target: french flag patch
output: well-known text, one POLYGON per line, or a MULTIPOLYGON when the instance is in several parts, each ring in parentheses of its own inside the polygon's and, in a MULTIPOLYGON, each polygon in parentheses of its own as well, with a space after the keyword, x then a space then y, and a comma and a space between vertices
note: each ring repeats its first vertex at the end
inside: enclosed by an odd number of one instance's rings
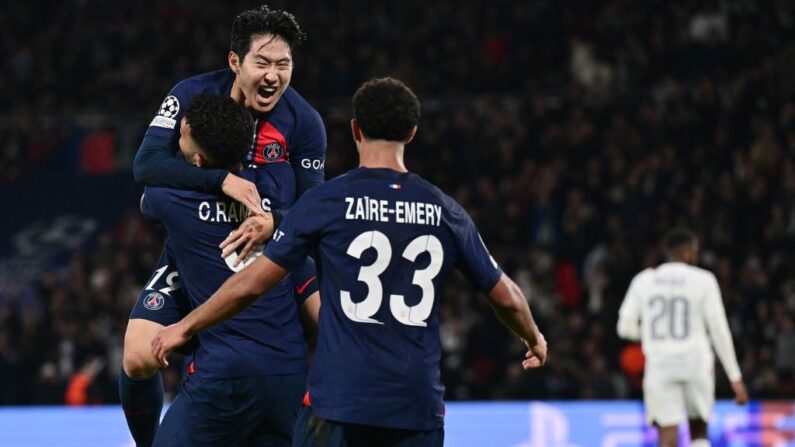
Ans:
POLYGON ((388 185, 390 189, 397 190, 399 190, 403 187, 399 184, 397 184, 393 183, 388 185))

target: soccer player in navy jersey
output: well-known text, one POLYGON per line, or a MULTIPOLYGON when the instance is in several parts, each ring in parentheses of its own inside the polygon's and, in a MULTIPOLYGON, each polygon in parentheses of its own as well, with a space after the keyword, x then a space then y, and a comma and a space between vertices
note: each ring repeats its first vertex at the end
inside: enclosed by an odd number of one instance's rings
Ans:
MULTIPOLYGON (((323 181, 326 140, 324 125, 318 113, 289 85, 293 68, 292 49, 307 38, 290 13, 262 7, 240 13, 233 23, 228 68, 192 77, 179 83, 170 91, 150 124, 134 162, 135 179, 142 183, 215 194, 221 192, 245 205, 251 213, 249 217, 218 249, 219 259, 240 250, 237 264, 269 237, 276 222, 282 215, 277 208, 272 208, 272 214, 263 211, 260 196, 254 183, 222 167, 201 169, 184 162, 179 155, 179 125, 186 109, 198 94, 207 93, 230 97, 247 108, 255 120, 249 151, 242 159, 247 167, 258 167, 273 163, 290 163, 295 178, 297 196, 323 181)), ((123 366, 119 376, 121 401, 129 427, 138 447, 150 445, 158 425, 163 402, 163 388, 158 363, 150 352, 151 339, 158 330, 177 321, 191 309, 181 289, 177 264, 167 244, 155 270, 133 307, 125 336, 123 366)))
POLYGON ((528 304, 517 285, 504 274, 489 254, 471 218, 461 206, 430 183, 407 171, 403 161, 404 146, 414 138, 419 118, 419 101, 410 89, 397 80, 386 78, 367 81, 354 95, 352 131, 360 157, 359 167, 308 192, 293 207, 260 257, 246 269, 232 276, 213 296, 178 323, 165 328, 153 339, 152 354, 164 363, 166 354, 194 335, 239 313, 282 279, 310 251, 316 252, 323 305, 320 310, 319 333, 309 379, 309 394, 296 426, 293 446, 439 446, 443 445, 444 388, 440 381, 439 303, 445 282, 455 266, 486 296, 501 322, 523 340, 528 350, 522 366, 527 369, 543 366, 547 353, 546 341, 533 320, 528 304))
MULTIPOLYGON (((294 424, 306 386, 307 349, 289 281, 282 281, 259 302, 223 324, 196 335, 199 340, 180 392, 166 414, 154 440, 154 446, 238 445, 290 446, 294 424)), ((247 217, 248 211, 243 205, 223 194, 213 194, 148 185, 140 205, 145 216, 162 221, 168 232, 168 246, 179 266, 182 288, 192 307, 196 307, 235 272, 243 270, 254 258, 235 266, 236 252, 224 259, 218 256, 218 244, 247 217)), ((258 169, 242 167, 240 160, 249 147, 253 123, 247 110, 228 97, 203 94, 194 98, 181 121, 179 146, 186 160, 204 169, 225 168, 257 185, 265 206, 288 207, 294 202, 295 188, 292 169, 287 162, 272 163, 258 169)), ((303 310, 316 312, 319 307, 319 293, 313 293, 303 310)))

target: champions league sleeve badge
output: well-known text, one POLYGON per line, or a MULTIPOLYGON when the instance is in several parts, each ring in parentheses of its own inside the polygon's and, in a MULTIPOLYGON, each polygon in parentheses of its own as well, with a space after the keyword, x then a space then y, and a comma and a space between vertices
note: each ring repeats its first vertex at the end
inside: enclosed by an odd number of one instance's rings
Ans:
POLYGON ((179 112, 180 108, 179 100, 175 96, 171 95, 165 99, 152 122, 150 123, 150 127, 160 127, 168 129, 174 129, 176 126, 176 122, 175 118, 179 112))

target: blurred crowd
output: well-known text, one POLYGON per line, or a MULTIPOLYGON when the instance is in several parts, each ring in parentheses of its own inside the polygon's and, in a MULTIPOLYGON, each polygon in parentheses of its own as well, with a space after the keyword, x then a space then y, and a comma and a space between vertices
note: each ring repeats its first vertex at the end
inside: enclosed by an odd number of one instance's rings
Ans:
MULTIPOLYGON (((446 190, 472 214, 495 258, 522 288, 550 345, 549 367, 529 374, 520 369, 523 350, 461 276, 453 278, 442 303, 443 378, 449 399, 603 399, 639 397, 638 360, 633 347, 615 336, 616 313, 633 274, 662 260, 658 242, 665 231, 678 224, 694 228, 702 241, 701 265, 718 276, 743 373, 753 398, 795 398, 795 155, 795 88, 790 69, 795 53, 795 3, 784 1, 579 2, 563 6, 555 1, 427 2, 349 2, 271 2, 294 12, 311 40, 297 51, 293 85, 310 99, 325 119, 329 138, 327 172, 329 177, 353 167, 356 159, 347 124, 350 113, 344 102, 359 83, 373 75, 394 75, 414 86, 424 104, 419 134, 407 151, 407 166, 446 190)), ((16 2, 0 13, 0 52, 9 63, 2 74, 1 102, 18 115, 124 112, 136 117, 153 113, 170 87, 180 79, 224 65, 230 21, 240 9, 221 2, 137 2, 125 6, 85 0, 65 2, 53 10, 48 2, 16 2)), ((40 277, 38 305, 23 305, 13 295, 0 298, 0 404, 113 402, 128 310, 155 265, 164 238, 160 230, 139 218, 133 206, 114 229, 101 234, 95 250, 75 253, 68 265, 40 277)), ((35 134, 24 126, 4 126, 3 166, 23 166, 35 134)), ((180 376, 178 365, 167 371, 167 388, 174 393, 180 376)), ((729 397, 728 384, 719 367, 718 396, 729 397)))

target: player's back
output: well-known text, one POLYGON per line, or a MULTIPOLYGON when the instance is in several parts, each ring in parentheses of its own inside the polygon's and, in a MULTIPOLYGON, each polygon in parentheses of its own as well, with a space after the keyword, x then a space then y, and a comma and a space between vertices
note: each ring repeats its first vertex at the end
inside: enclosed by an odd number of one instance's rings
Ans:
MULTIPOLYGON (((293 216, 297 221, 316 220, 304 230, 296 230, 294 235, 319 233, 318 263, 322 301, 317 347, 310 376, 311 400, 317 414, 330 420, 376 426, 421 430, 439 429, 443 424, 443 388, 440 379, 439 309, 443 284, 455 265, 462 268, 481 290, 489 290, 502 274, 486 251, 470 218, 457 203, 417 175, 385 169, 358 168, 311 191, 301 201, 312 206, 296 206, 292 211, 311 209, 312 216, 293 216)), ((282 236, 277 230, 276 241, 282 236)))
MULTIPOLYGON (((194 354, 195 372, 207 377, 225 378, 267 374, 288 374, 306 371, 306 349, 294 299, 286 278, 265 297, 234 318, 198 335, 200 345, 194 354)), ((197 307, 213 294, 230 276, 243 268, 244 264, 234 267, 235 253, 222 260, 219 245, 248 215, 246 207, 229 197, 169 188, 149 186, 145 192, 144 213, 162 220, 169 233, 168 243, 179 263, 181 281, 193 308, 197 307)), ((240 175, 256 184, 263 198, 263 205, 286 208, 292 205, 295 189, 292 169, 288 163, 274 163, 261 168, 241 170, 240 175)))
POLYGON ((716 293, 716 282, 713 274, 703 269, 680 262, 667 262, 655 268, 647 269, 637 275, 633 281, 628 292, 628 299, 636 300, 640 313, 643 350, 647 360, 647 371, 655 371, 686 375, 695 370, 702 371, 714 362, 707 332, 706 321, 710 294, 716 293))

